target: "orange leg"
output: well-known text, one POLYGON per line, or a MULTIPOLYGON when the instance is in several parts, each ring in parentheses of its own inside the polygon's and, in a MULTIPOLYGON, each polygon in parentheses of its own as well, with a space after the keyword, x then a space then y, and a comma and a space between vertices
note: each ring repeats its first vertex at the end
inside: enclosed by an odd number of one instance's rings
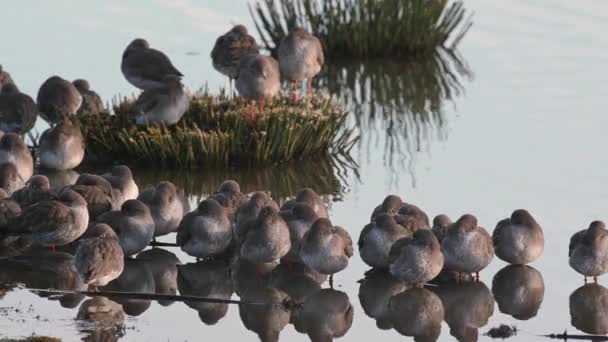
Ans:
POLYGON ((476 272, 475 277, 475 279, 478 283, 480 279, 480 277, 479 272, 476 272))
POLYGON ((252 126, 254 125, 255 121, 255 100, 251 100, 250 118, 250 122, 252 126))
POLYGON ((293 86, 293 101, 297 103, 299 98, 298 97, 298 80, 294 80, 293 82, 292 80, 293 86))
POLYGON ((313 86, 312 84, 313 80, 312 78, 308 80, 307 89, 307 94, 308 96, 312 96, 313 94, 313 86))

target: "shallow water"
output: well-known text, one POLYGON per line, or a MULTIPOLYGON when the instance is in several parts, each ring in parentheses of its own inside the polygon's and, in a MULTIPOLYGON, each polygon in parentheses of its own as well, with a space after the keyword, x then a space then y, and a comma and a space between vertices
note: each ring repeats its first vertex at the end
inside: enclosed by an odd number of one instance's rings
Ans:
MULTIPOLYGON (((436 290, 441 298, 450 298, 445 311, 450 325, 463 326, 459 318, 472 317, 470 325, 479 329, 479 340, 489 340, 481 334, 500 323, 516 325, 521 331, 512 340, 533 341, 538 334, 578 332, 571 324, 569 296, 583 284, 583 279, 567 265, 567 247, 570 235, 595 219, 605 219, 608 198, 601 184, 608 184, 608 158, 604 151, 604 131, 608 121, 603 110, 608 87, 604 70, 608 46, 606 4, 602 1, 511 1, 507 3, 473 0, 465 2, 468 9, 475 12, 474 25, 463 41, 460 52, 469 67, 467 72, 455 72, 460 86, 453 86, 449 101, 444 91, 410 90, 407 75, 420 75, 414 71, 396 69, 385 63, 367 66, 335 66, 327 69, 329 76, 321 81, 358 114, 349 121, 361 129, 362 140, 353 154, 359 170, 328 171, 326 166, 265 170, 198 171, 194 174, 171 175, 138 170, 135 177, 146 185, 162 179, 179 180, 194 202, 229 176, 241 181, 246 189, 270 189, 283 199, 303 185, 315 186, 331 200, 331 221, 347 228, 354 240, 368 220, 372 209, 389 193, 397 193, 434 215, 443 212, 455 218, 466 211, 477 215, 481 224, 490 230, 514 209, 528 208, 544 227, 546 240, 545 254, 531 266, 543 276, 544 295, 536 316, 522 321, 500 311, 506 308, 495 303, 489 320, 470 315, 471 303, 479 303, 486 311, 493 278, 506 264, 496 259, 481 275, 482 284, 436 290)), ((2 62, 22 89, 34 97, 41 82, 55 72, 69 79, 85 76, 105 99, 134 92, 118 71, 122 49, 136 35, 144 36, 169 55, 185 75, 186 85, 195 90, 205 82, 213 92, 228 82, 212 69, 208 56, 216 36, 236 22, 251 23, 244 1, 219 2, 183 0, 128 3, 111 1, 80 8, 71 1, 41 2, 26 0, 3 7, 2 33, 0 43, 3 48, 2 62)), ((257 335, 245 327, 241 317, 263 317, 264 311, 251 311, 229 304, 226 315, 213 325, 203 324, 196 312, 181 302, 166 306, 155 303, 134 303, 127 314, 124 340, 136 341, 197 340, 207 337, 256 341, 257 335)), ((72 308, 75 298, 49 301, 23 289, 5 293, 0 306, 14 308, 0 311, 1 336, 52 335, 71 341, 83 337, 81 323, 74 322, 79 308, 72 308)), ((407 327, 381 331, 361 307, 359 282, 367 268, 355 254, 349 267, 335 277, 336 290, 345 292, 354 309, 354 321, 342 340, 353 341, 374 338, 390 341, 402 340, 407 327)), ((453 340, 452 332, 466 340, 476 339, 471 329, 452 329, 443 321, 439 340, 453 340)), ((298 341, 308 340, 300 325, 287 324, 280 334, 281 340, 298 341)), ((574 295, 599 299, 602 290, 583 288, 574 295)), ((133 283, 151 292, 150 275, 139 269, 143 279, 133 283)), ((195 260, 172 250, 184 265, 195 260)), ((46 286, 53 278, 37 270, 48 281, 39 283, 46 286)), ((419 297, 432 300, 433 296, 423 292, 419 297)), ((400 304, 409 298, 400 295, 400 304)), ((505 277, 514 282, 514 274, 505 277)))

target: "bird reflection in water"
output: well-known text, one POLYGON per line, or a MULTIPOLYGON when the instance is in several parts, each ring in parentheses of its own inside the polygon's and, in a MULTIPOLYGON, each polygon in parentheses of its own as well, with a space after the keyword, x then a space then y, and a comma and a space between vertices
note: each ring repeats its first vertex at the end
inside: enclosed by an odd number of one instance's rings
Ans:
POLYGON ((527 320, 536 316, 544 298, 545 287, 543 278, 540 272, 532 267, 525 265, 509 265, 502 269, 494 276, 492 284, 492 292, 499 308, 500 312, 510 315, 516 319, 521 320, 527 320))
POLYGON ((396 295, 406 290, 408 287, 406 283, 393 277, 387 270, 380 271, 371 271, 367 273, 364 279, 360 281, 359 296, 360 303, 366 315, 376 320, 376 325, 379 329, 386 330, 392 329, 393 327, 390 317, 389 304, 391 298, 396 295))
POLYGON ((602 335, 608 334, 608 289, 602 285, 596 284, 586 284, 573 292, 570 296, 569 301, 571 320, 571 324, 576 328, 586 333, 602 335))
MULTIPOLYGON (((73 266, 73 255, 62 252, 53 252, 48 251, 37 251, 27 255, 13 257, 0 260, 0 284, 23 284, 26 288, 41 289, 50 289, 74 291, 79 291, 86 290, 86 286, 82 281, 78 273, 73 266)), ((58 300, 62 307, 71 308, 75 308, 85 297, 79 294, 54 294, 49 292, 41 291, 35 294, 53 300, 58 300)))
POLYGON ((84 336, 82 340, 88 342, 112 342, 117 341, 124 336, 125 324, 124 326, 125 314, 121 305, 105 297, 94 297, 83 302, 80 306, 76 317, 78 329, 84 336))
POLYGON ((428 150, 430 141, 447 139, 448 128, 444 111, 447 102, 452 102, 465 92, 464 81, 472 80, 473 74, 466 61, 458 52, 439 49, 429 58, 420 58, 398 62, 387 60, 368 62, 337 62, 326 65, 327 72, 321 77, 320 84, 341 101, 354 116, 353 120, 361 137, 360 146, 361 155, 370 156, 372 148, 381 147, 376 145, 383 144, 383 161, 392 171, 395 184, 404 169, 409 173, 415 186, 414 168, 417 153, 423 150, 428 150))
MULTIPOLYGON (((177 285, 181 295, 195 296, 218 299, 230 299, 234 291, 233 282, 231 278, 229 264, 221 260, 210 260, 208 261, 201 261, 178 266, 177 285)), ((197 311, 200 319, 205 325, 214 325, 227 314, 229 304, 224 303, 191 302, 187 301, 183 303, 197 311)))
MULTIPOLYGON (((155 284, 155 294, 172 295, 177 294, 177 283, 178 267, 181 263, 175 254, 166 250, 159 248, 153 248, 142 252, 137 255, 136 259, 143 261, 149 269, 153 276, 155 284)), ((159 305, 167 306, 171 305, 174 301, 159 300, 159 305)))
MULTIPOLYGON (((156 288, 153 274, 144 261, 136 259, 126 259, 122 273, 119 277, 100 289, 102 291, 128 292, 133 293, 155 293, 156 288)), ((145 312, 151 305, 151 300, 147 300, 127 298, 115 299, 122 306, 125 313, 130 316, 139 316, 145 312)))
POLYGON ((414 337, 414 341, 437 341, 441 333, 441 322, 443 321, 445 313, 442 301, 439 296, 427 289, 423 288, 411 288, 391 298, 389 302, 389 316, 394 329, 401 335, 414 337))
POLYGON ((443 284, 432 289, 442 300, 445 312, 445 320, 450 328, 450 334, 460 342, 478 341, 479 329, 487 325, 489 318, 494 314, 494 299, 490 290, 482 281, 468 281, 466 282, 455 282, 443 284))

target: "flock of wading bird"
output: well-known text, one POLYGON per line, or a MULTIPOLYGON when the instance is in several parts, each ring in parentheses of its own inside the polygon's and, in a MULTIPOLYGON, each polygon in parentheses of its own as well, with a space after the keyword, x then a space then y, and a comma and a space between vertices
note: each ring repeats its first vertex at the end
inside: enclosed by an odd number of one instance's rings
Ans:
MULTIPOLYGON (((39 112, 52 126, 41 135, 37 157, 40 167, 55 170, 69 170, 79 165, 84 157, 84 140, 79 128, 68 119, 72 114, 102 111, 102 102, 85 80, 77 80, 71 83, 56 76, 49 78, 40 88, 36 105, 30 97, 20 92, 6 71, 0 74, 0 127, 5 133, 0 140, 0 238, 3 245, 63 246, 77 244, 75 267, 87 285, 102 286, 121 275, 124 265, 124 257, 136 254, 149 246, 154 237, 176 232, 176 242, 185 253, 197 258, 219 258, 237 256, 254 264, 261 270, 275 267, 280 261, 290 265, 298 263, 319 274, 332 275, 346 268, 353 253, 353 243, 347 231, 330 223, 326 205, 312 189, 304 189, 281 207, 264 192, 244 195, 235 181, 227 181, 190 213, 186 200, 173 184, 165 181, 140 193, 128 166, 115 166, 109 174, 81 174, 74 183, 52 190, 45 175, 34 175, 34 159, 21 135, 30 130, 39 112)), ((421 286, 435 278, 443 271, 457 279, 462 279, 468 274, 477 274, 490 263, 495 255, 510 264, 528 264, 540 256, 545 248, 542 228, 526 210, 518 210, 497 224, 492 236, 468 213, 452 223, 446 215, 439 215, 431 222, 422 210, 391 194, 374 210, 370 221, 361 232, 358 242, 361 257, 371 268, 388 270, 393 276, 413 286, 421 286)), ((324 60, 322 48, 318 39, 301 29, 291 30, 278 49, 278 64, 272 57, 261 55, 254 40, 240 24, 217 39, 211 55, 214 67, 236 81, 236 88, 243 97, 262 102, 280 92, 280 75, 294 82, 294 100, 297 101, 297 81, 307 79, 311 91, 311 80, 320 70, 324 60)), ((136 39, 126 47, 120 68, 128 82, 143 90, 136 103, 136 124, 176 123, 188 107, 189 100, 181 83, 182 75, 163 52, 150 48, 146 40, 136 39)), ((573 235, 569 248, 570 264, 578 273, 594 278, 608 271, 608 232, 601 221, 593 221, 589 228, 573 235)))
MULTIPOLYGON (((272 57, 260 54, 255 39, 248 34, 244 26, 238 25, 217 39, 211 55, 214 68, 230 78, 230 83, 235 80, 237 90, 241 96, 251 101, 250 119, 253 124, 255 117, 255 102, 259 101, 261 112, 264 108, 265 101, 278 95, 281 89, 281 77, 293 82, 293 92, 294 102, 298 102, 298 81, 308 80, 308 94, 312 93, 312 79, 319 73, 324 62, 324 56, 321 43, 316 37, 300 28, 293 29, 284 39, 278 49, 278 62, 272 57)), ((139 125, 150 125, 157 124, 172 125, 178 122, 189 107, 190 99, 181 82, 182 74, 164 53, 151 47, 145 39, 138 38, 132 41, 126 48, 122 56, 121 71, 128 82, 142 91, 135 103, 134 110, 135 122, 139 125)), ((98 94, 91 89, 88 81, 81 79, 70 82, 58 76, 49 77, 39 89, 36 103, 28 95, 21 93, 8 72, 0 67, 0 130, 5 132, 24 133, 32 129, 38 114, 51 124, 62 123, 69 115, 98 113, 104 111, 103 103, 98 94)), ((77 134, 71 131, 66 133, 77 134)))

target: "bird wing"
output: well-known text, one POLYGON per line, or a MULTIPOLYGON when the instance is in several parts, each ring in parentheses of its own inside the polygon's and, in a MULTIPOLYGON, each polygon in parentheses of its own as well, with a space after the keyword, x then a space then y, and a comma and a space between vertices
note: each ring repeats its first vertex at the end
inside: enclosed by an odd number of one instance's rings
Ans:
POLYGON ((143 91, 140 95, 136 101, 134 105, 137 109, 143 112, 149 111, 156 107, 162 98, 168 96, 165 87, 160 87, 158 88, 154 88, 143 91))
POLYGON ((323 49, 323 47, 319 39, 315 37, 314 44, 317 56, 317 63, 321 66, 324 64, 325 60, 323 49))
POLYGON ((184 75, 177 69, 175 67, 167 56, 162 52, 155 49, 143 49, 134 51, 130 58, 129 68, 137 71, 142 77, 158 81, 162 81, 165 76, 170 74, 182 77, 184 75))
POLYGON ((58 225, 68 223, 71 216, 70 208, 58 201, 44 201, 32 205, 28 207, 17 217, 15 225, 13 227, 15 235, 29 235, 35 233, 42 233, 54 231, 58 225))
POLYGON ((511 223, 511 219, 510 221, 509 217, 498 222, 497 226, 496 227, 493 232, 492 236, 493 244, 495 247, 499 245, 501 240, 501 236, 503 233, 505 228, 509 226, 511 223))
POLYGON ((586 230, 582 230, 572 235, 571 239, 570 239, 568 256, 571 256, 572 253, 578 244, 581 243, 584 237, 586 230))
POLYGON ((103 238, 99 238, 81 242, 78 248, 74 260, 77 270, 82 274, 84 283, 88 283, 99 277, 103 277, 114 270, 116 264, 121 262, 123 257, 123 253, 119 245, 115 240, 103 238))
POLYGON ((363 248, 365 239, 367 234, 372 231, 373 227, 376 226, 372 223, 370 223, 366 225, 361 232, 358 241, 358 245, 359 249, 363 248))
POLYGON ((339 236, 344 245, 344 252, 348 257, 352 257, 354 252, 352 239, 351 238, 347 231, 342 228, 338 226, 334 226, 334 231, 337 236, 339 236))

